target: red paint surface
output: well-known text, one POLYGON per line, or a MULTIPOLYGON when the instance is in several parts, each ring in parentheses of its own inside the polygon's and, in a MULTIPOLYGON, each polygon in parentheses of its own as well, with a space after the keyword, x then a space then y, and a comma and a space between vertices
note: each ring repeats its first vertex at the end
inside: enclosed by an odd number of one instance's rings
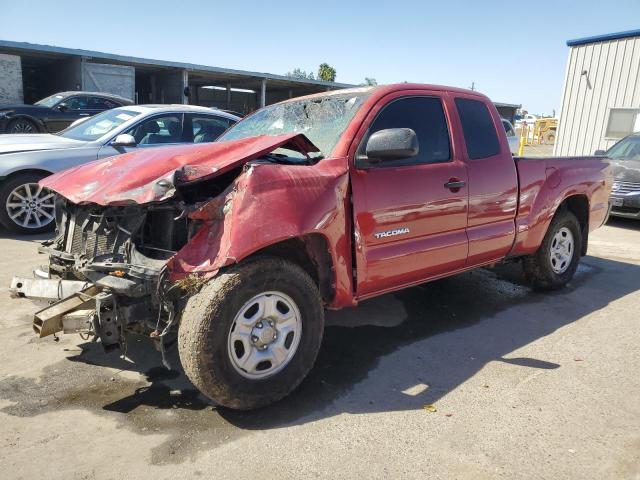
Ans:
POLYGON ((94 203, 100 205, 119 205, 135 203, 141 204, 164 200, 173 196, 173 191, 157 185, 158 181, 165 179, 174 185, 221 174, 239 165, 284 146, 295 149, 304 154, 317 151, 317 147, 310 143, 303 134, 293 134, 270 136, 265 135, 233 141, 157 148, 146 148, 123 155, 106 158, 66 170, 48 177, 41 181, 41 185, 59 193, 74 203, 94 203))
MULTIPOLYGON (((206 221, 195 237, 168 262, 172 280, 194 273, 213 277, 221 267, 237 262, 262 249, 287 239, 318 235, 324 238, 333 263, 333 299, 328 306, 334 308, 352 305, 362 299, 507 258, 536 251, 559 204, 573 194, 588 198, 590 230, 599 227, 605 217, 612 180, 609 164, 601 158, 560 159, 525 159, 513 162, 497 111, 485 96, 465 90, 427 85, 401 84, 374 88, 328 157, 309 167, 273 164, 250 164, 229 190, 190 216, 206 221), (433 95, 442 99, 450 131, 452 161, 446 163, 365 170, 355 169, 353 157, 371 122, 386 103, 400 96, 433 95), (462 96, 484 101, 490 109, 500 139, 501 153, 488 159, 469 161, 453 99, 462 96), (374 233, 406 227, 409 234, 376 239, 374 233), (466 181, 466 186, 454 192, 443 187, 452 178, 466 181), (357 275, 355 281, 351 269, 355 263, 357 275)), ((184 181, 216 175, 263 155, 287 142, 296 144, 300 151, 313 152, 314 147, 301 135, 285 135, 278 137, 258 137, 232 142, 142 151, 85 165, 46 179, 43 185, 59 192, 75 203, 92 202, 100 204, 143 203, 169 198, 173 192, 160 193, 152 186, 164 177, 184 181)))

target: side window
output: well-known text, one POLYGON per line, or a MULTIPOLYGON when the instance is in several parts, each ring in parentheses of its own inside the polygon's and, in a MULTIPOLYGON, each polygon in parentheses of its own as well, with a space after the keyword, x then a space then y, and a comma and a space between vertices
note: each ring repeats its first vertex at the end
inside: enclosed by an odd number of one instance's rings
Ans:
POLYGON ((95 110, 106 110, 114 108, 121 106, 121 105, 109 99, 98 97, 89 97, 88 104, 88 109, 95 110))
POLYGON ((373 122, 362 146, 363 151, 370 135, 380 130, 394 128, 410 128, 414 130, 418 139, 419 151, 415 157, 388 162, 384 165, 395 166, 445 162, 450 160, 450 153, 449 132, 441 100, 434 97, 408 97, 395 100, 384 107, 373 122))
POLYGON ((505 132, 507 137, 511 137, 515 136, 515 133, 509 122, 503 120, 502 122, 505 129, 505 132))
POLYGON ((88 97, 84 96, 74 96, 64 100, 60 103, 64 103, 67 106, 68 110, 84 110, 88 108, 88 97))
POLYGON ((500 151, 500 146, 499 142, 492 118, 484 102, 480 101, 462 98, 456 98, 455 102, 462 125, 463 132, 468 155, 472 159, 481 159, 497 155, 500 151))
POLYGON ((143 121, 126 132, 134 137, 138 145, 149 145, 178 143, 182 143, 182 114, 172 114, 154 117, 143 121))
POLYGON ((193 139, 194 143, 201 143, 212 142, 218 138, 229 127, 232 122, 227 118, 215 116, 194 116, 192 118, 193 139))

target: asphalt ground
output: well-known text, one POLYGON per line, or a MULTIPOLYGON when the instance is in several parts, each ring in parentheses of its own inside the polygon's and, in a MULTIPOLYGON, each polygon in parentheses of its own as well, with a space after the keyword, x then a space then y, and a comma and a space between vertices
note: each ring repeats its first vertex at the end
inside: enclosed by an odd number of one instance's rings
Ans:
POLYGON ((36 253, 37 239, 0 234, 0 458, 0 479, 71 479, 280 478, 467 478, 640 479, 640 223, 615 219, 591 236, 589 254, 584 258, 574 280, 563 290, 550 294, 534 293, 524 284, 517 265, 474 271, 361 303, 361 307, 328 315, 323 349, 311 374, 293 394, 276 405, 253 412, 237 412, 218 408, 195 391, 178 366, 172 372, 161 367, 159 354, 145 338, 130 337, 126 357, 103 353, 100 344, 88 342, 75 335, 38 339, 31 331, 31 319, 39 305, 27 300, 9 298, 8 287, 12 275, 26 275, 45 259, 36 253))

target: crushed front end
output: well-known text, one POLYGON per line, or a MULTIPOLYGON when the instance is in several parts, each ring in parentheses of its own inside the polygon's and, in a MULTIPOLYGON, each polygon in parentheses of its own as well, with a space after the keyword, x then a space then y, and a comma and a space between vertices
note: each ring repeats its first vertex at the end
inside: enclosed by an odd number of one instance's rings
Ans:
MULTIPOLYGON (((282 200, 292 177, 314 173, 303 167, 311 160, 288 165, 283 159, 263 158, 266 154, 282 146, 306 154, 317 149, 301 133, 276 136, 260 136, 222 143, 144 150, 91 163, 47 177, 40 184, 56 193, 56 237, 42 245, 40 252, 48 255, 48 266, 34 271, 34 278, 14 277, 10 288, 14 296, 45 300, 53 303, 35 314, 33 326, 40 338, 60 332, 77 333, 99 339, 106 350, 124 348, 127 332, 150 336, 161 350, 166 366, 165 346, 176 331, 183 304, 222 268, 234 263, 240 256, 233 250, 234 244, 243 255, 252 248, 257 235, 245 232, 262 220, 255 195, 259 192, 266 198, 271 194, 282 200)), ((261 230, 266 241, 280 234, 281 226, 261 230)))
POLYGON ((164 346, 164 338, 174 324, 176 305, 185 294, 180 282, 168 282, 167 262, 196 232, 203 222, 187 217, 188 207, 176 200, 155 204, 119 206, 77 205, 59 196, 56 206, 57 236, 43 244, 40 251, 49 255, 49 267, 41 270, 38 279, 14 279, 12 289, 17 295, 58 301, 35 314, 34 329, 41 337, 61 331, 92 336, 99 339, 106 350, 124 347, 125 333, 130 332, 147 335, 157 340, 161 351, 164 346))

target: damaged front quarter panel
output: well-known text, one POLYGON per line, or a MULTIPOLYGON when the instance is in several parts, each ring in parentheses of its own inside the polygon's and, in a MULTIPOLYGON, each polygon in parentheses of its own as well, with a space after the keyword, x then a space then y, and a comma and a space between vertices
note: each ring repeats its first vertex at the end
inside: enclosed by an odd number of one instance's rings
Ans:
MULTIPOLYGON (((205 278, 213 277, 221 268, 236 263, 257 252, 290 239, 300 239, 305 242, 315 235, 322 237, 334 271, 328 273, 332 278, 331 288, 333 292, 328 306, 339 306, 352 305, 352 286, 349 282, 337 283, 337 278, 351 278, 351 266, 348 261, 351 243, 344 226, 349 224, 348 207, 348 178, 345 159, 324 159, 313 166, 281 164, 257 161, 246 164, 240 174, 223 193, 188 214, 189 218, 203 222, 196 235, 168 261, 169 280, 176 282, 195 274, 205 278)), ((321 243, 307 242, 316 245, 321 243)))

